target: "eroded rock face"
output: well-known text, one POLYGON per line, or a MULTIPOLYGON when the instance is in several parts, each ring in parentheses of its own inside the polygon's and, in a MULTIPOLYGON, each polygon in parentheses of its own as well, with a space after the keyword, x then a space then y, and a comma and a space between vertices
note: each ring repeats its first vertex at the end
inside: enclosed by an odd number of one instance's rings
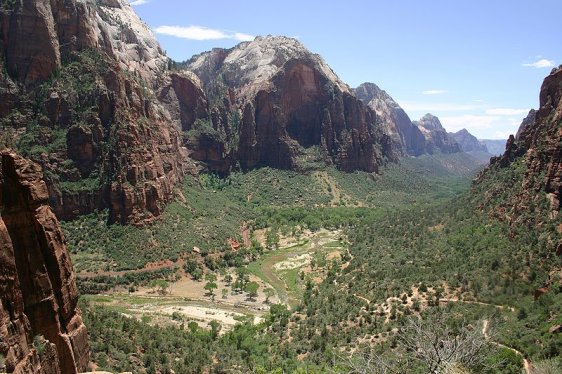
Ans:
POLYGON ((562 186, 562 68, 558 68, 545 78, 540 93, 540 107, 536 114, 533 124, 523 129, 518 138, 519 147, 526 150, 525 154, 527 170, 523 184, 526 189, 542 189, 546 192, 550 205, 550 215, 552 219, 559 214, 561 206, 562 186))
POLYGON ((74 373, 85 370, 89 359, 89 349, 86 330, 77 304, 78 296, 74 273, 59 224, 48 204, 48 190, 43 180, 40 166, 7 150, 1 152, 0 185, 0 292, 1 299, 0 312, 0 352, 6 359, 6 371, 17 373, 74 373), (42 349, 34 349, 33 341, 40 345, 42 349))
POLYGON ((164 81, 160 83, 161 87, 158 93, 158 99, 167 107, 172 117, 176 122, 181 123, 181 128, 185 131, 190 130, 197 119, 209 119, 208 102, 201 83, 196 75, 187 71, 181 72, 173 72, 165 76, 164 81))
POLYGON ((509 186, 509 188, 516 187, 518 191, 511 195, 504 208, 502 217, 509 217, 509 221, 516 222, 521 211, 533 204, 541 205, 545 197, 537 191, 544 191, 549 208, 549 215, 552 220, 558 216, 561 208, 562 186, 562 68, 554 69, 550 75, 545 78, 540 91, 540 107, 538 111, 531 111, 520 127, 516 138, 512 135, 508 140, 504 154, 491 160, 490 167, 485 170, 474 181, 478 183, 492 174, 495 168, 509 167, 516 161, 522 160, 525 172, 521 186, 509 186))
POLYGON ((455 140, 451 138, 441 124, 438 118, 428 113, 425 115, 418 121, 413 122, 423 134, 426 140, 425 149, 426 153, 432 154, 436 152, 449 153, 456 153, 461 151, 459 144, 455 140))
POLYGON ((99 47, 98 36, 93 25, 96 16, 85 2, 76 1, 64 2, 55 2, 47 0, 34 0, 32 1, 15 1, 8 5, 9 11, 4 12, 1 16, 2 26, 2 39, 8 72, 19 81, 27 85, 32 85, 39 81, 45 81, 54 70, 60 67, 62 56, 78 49, 99 47))
POLYGON ((528 114, 523 120, 519 127, 517 132, 515 138, 519 140, 520 139, 522 134, 526 134, 528 133, 527 129, 528 127, 533 125, 535 121, 536 117, 537 111, 533 109, 531 109, 528 114))
POLYGON ((413 124, 411 120, 404 110, 394 101, 392 97, 373 83, 364 83, 354 89, 355 95, 372 109, 376 112, 378 121, 382 123, 386 128, 391 137, 392 141, 396 144, 395 148, 402 148, 407 155, 418 156, 425 153, 425 138, 419 128, 413 124))
POLYGON ((16 1, 0 10, 0 60, 5 60, 9 76, 0 76, 1 93, 0 120, 14 118, 10 134, 15 134, 14 144, 18 145, 24 134, 30 137, 20 149, 44 168, 51 197, 50 202, 58 217, 68 219, 100 209, 109 208, 111 222, 139 224, 158 216, 166 203, 174 197, 174 186, 182 180, 189 167, 188 154, 182 142, 181 125, 206 115, 206 103, 195 77, 166 72, 168 61, 148 27, 140 21, 126 0, 83 1, 74 0, 31 0, 16 1), (177 113, 172 113, 156 99, 155 84, 168 80, 177 94, 173 98, 177 113), (34 102, 26 101, 23 86, 41 98, 38 111, 33 108, 34 102), (26 123, 39 123, 33 135, 26 134, 26 123), (43 152, 33 152, 33 147, 44 148, 43 152), (61 77, 51 77, 56 68, 61 77))
MULTIPOLYGON (((376 124, 376 114, 357 99, 347 85, 342 82, 318 55, 312 54, 297 41, 289 37, 257 37, 253 42, 242 43, 230 50, 215 49, 197 56, 188 62, 186 68, 196 73, 201 79, 210 101, 221 102, 225 99, 239 118, 239 122, 228 124, 231 131, 225 138, 238 137, 234 157, 243 169, 265 166, 288 169, 296 169, 300 167, 299 157, 314 147, 327 156, 325 162, 334 164, 343 170, 357 170, 376 171, 379 165, 390 159, 395 159, 400 153, 384 128, 376 124)), ((220 127, 213 121, 213 126, 220 132, 220 127)))

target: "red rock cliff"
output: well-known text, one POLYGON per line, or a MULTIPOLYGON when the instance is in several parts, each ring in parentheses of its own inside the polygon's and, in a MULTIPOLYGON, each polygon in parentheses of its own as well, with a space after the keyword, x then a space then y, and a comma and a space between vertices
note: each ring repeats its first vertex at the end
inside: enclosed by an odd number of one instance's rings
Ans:
POLYGON ((318 55, 313 54, 297 41, 291 38, 266 36, 257 38, 251 42, 242 43, 230 50, 215 49, 194 57, 186 64, 186 68, 196 73, 202 81, 211 102, 227 103, 234 114, 226 127, 219 125, 227 122, 213 120, 212 126, 219 134, 223 133, 228 142, 235 143, 230 155, 245 169, 263 166, 291 169, 302 167, 302 162, 308 158, 322 158, 327 164, 334 164, 343 170, 357 170, 376 171, 381 164, 400 155, 386 129, 377 124, 375 112, 365 106, 318 55))
POLYGON ((562 186, 562 68, 554 69, 544 80, 540 93, 540 107, 538 111, 531 111, 528 117, 524 120, 516 137, 512 136, 508 140, 505 153, 499 157, 492 158, 490 166, 475 180, 477 184, 489 176, 495 168, 511 167, 515 162, 521 162, 524 175, 520 185, 504 187, 513 191, 503 208, 503 216, 516 223, 522 211, 531 211, 533 206, 540 206, 546 197, 548 208, 548 215, 552 220, 558 216, 561 208, 562 186))
MULTIPOLYGON (((180 182, 188 169, 188 154, 182 143, 180 124, 156 98, 154 87, 167 78, 167 59, 150 30, 138 18, 126 0, 103 0, 88 2, 73 0, 28 0, 11 2, 0 8, 0 61, 4 61, 7 74, 0 72, 0 120, 5 131, 0 135, 0 142, 15 148, 43 166, 51 198, 50 202, 58 217, 66 220, 96 210, 109 208, 111 221, 123 223, 141 223, 160 215, 166 203, 174 197, 174 186, 180 182)), ((190 97, 181 96, 190 86, 190 79, 173 75, 171 79, 180 93, 174 99, 179 102, 182 117, 200 115, 200 111, 189 111, 190 97)))
POLYGON ((8 372, 21 373, 75 373, 86 368, 89 358, 89 349, 86 330, 77 303, 78 296, 73 268, 58 221, 49 206, 47 188, 43 180, 40 166, 21 157, 10 151, 2 151, 0 155, 0 282, 0 354, 6 358, 6 368, 8 372))

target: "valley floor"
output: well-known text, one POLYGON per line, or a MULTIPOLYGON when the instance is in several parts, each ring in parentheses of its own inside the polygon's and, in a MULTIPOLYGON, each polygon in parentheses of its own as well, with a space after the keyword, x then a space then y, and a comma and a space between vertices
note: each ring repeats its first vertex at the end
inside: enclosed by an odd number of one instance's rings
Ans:
MULTIPOLYGON (((556 358, 562 350, 562 336, 553 332, 562 322, 561 268, 551 251, 551 232, 536 233, 524 227, 509 227, 472 208, 480 203, 469 191, 470 172, 454 166, 461 159, 434 156, 403 161, 401 165, 390 165, 381 176, 364 173, 347 174, 332 170, 308 174, 262 169, 221 179, 210 175, 187 181, 182 194, 192 199, 172 204, 160 222, 143 229, 99 226, 100 216, 65 224, 81 275, 80 288, 98 293, 83 297, 85 314, 93 339, 94 360, 103 368, 153 374, 171 366, 177 373, 218 372, 348 372, 365 358, 392 366, 396 372, 423 372, 424 362, 409 353, 423 348, 423 339, 411 339, 413 326, 445 342, 462 337, 478 343, 482 350, 475 353, 475 361, 461 359, 455 364, 467 372, 519 374, 523 368, 557 367, 556 358), (99 242, 100 230, 109 230, 115 239, 111 242, 99 242), (533 295, 548 279, 550 291, 535 299, 533 295), (116 334, 115 329, 124 329, 125 335, 116 334), (104 262, 112 265, 99 269, 104 262)), ((498 177, 513 180, 512 173, 498 177)))

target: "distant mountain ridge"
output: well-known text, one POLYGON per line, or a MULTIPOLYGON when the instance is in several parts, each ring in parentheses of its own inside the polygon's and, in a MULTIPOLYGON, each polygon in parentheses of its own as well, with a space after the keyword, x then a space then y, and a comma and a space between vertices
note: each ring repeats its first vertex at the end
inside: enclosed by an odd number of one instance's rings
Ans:
POLYGON ((427 112, 419 121, 412 122, 422 131, 426 139, 426 152, 432 154, 438 151, 445 153, 456 153, 461 151, 459 144, 453 139, 449 135, 443 127, 439 119, 435 116, 427 112))
POLYGON ((355 95, 377 113, 378 119, 391 135, 394 142, 400 144, 406 155, 417 156, 424 154, 432 154, 436 152, 451 153, 461 152, 461 150, 455 140, 445 131, 438 118, 428 113, 423 118, 418 121, 412 121, 406 113, 394 99, 386 92, 378 87, 376 84, 367 82, 362 84, 353 90, 355 95))
POLYGON ((467 152, 477 151, 480 152, 488 152, 487 146, 479 140, 466 129, 462 129, 455 133, 448 133, 459 145, 462 151, 467 152))
POLYGON ((502 139, 479 139, 479 141, 483 143, 486 147, 488 151, 491 155, 498 156, 502 154, 505 150, 506 140, 502 139))
POLYGON ((414 125, 408 115, 390 95, 373 83, 364 83, 354 89, 355 95, 372 109, 374 110, 378 117, 377 119, 388 131, 394 143, 399 145, 403 149, 405 154, 409 155, 418 156, 425 153, 425 138, 421 131, 414 125))

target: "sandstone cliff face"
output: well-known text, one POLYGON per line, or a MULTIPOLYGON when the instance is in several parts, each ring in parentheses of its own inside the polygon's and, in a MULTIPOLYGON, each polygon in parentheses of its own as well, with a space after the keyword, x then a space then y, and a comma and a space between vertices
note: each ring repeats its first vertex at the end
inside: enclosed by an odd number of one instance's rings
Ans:
POLYGON ((428 113, 425 115, 418 121, 413 122, 423 134, 426 141, 425 148, 425 152, 431 154, 436 152, 449 153, 456 153, 461 151, 459 145, 455 140, 451 138, 441 124, 438 118, 428 113))
POLYGON ((379 165, 389 159, 394 159, 401 153, 383 127, 376 124, 376 114, 357 99, 347 85, 342 82, 318 55, 312 54, 297 41, 289 37, 257 37, 253 42, 242 43, 231 50, 215 49, 197 56, 188 61, 186 68, 200 76, 210 101, 222 103, 219 107, 228 108, 231 116, 230 121, 225 121, 224 115, 214 117, 211 126, 229 140, 234 140, 230 150, 231 157, 238 161, 243 169, 265 166, 290 169, 300 167, 298 159, 312 149, 317 149, 319 154, 324 154, 326 163, 333 163, 343 170, 357 170, 376 171, 379 165))
POLYGON ((457 142, 462 152, 488 152, 486 145, 478 140, 475 136, 470 133, 465 129, 462 129, 455 133, 450 133, 448 134, 450 138, 457 142))
POLYGON ((562 180, 562 67, 554 70, 545 79, 540 90, 540 107, 538 111, 531 111, 528 117, 524 120, 516 137, 512 136, 508 139, 505 152, 502 156, 493 158, 489 167, 475 180, 476 184, 492 177, 496 168, 517 167, 522 168, 523 177, 520 185, 504 186, 511 192, 500 210, 500 218, 513 222, 517 222, 522 213, 530 211, 533 206, 541 206, 546 199, 550 219, 555 219, 559 214, 561 206, 562 180))
POLYGON ((174 197, 173 188, 183 178, 189 167, 187 151, 182 143, 180 124, 205 115, 205 102, 196 99, 192 110, 190 102, 193 98, 189 92, 192 77, 166 72, 168 60, 150 31, 138 18, 126 0, 101 0, 96 2, 72 0, 31 0, 17 1, 0 11, 0 58, 5 61, 8 75, 0 78, 1 90, 0 119, 7 130, 0 138, 6 144, 15 146, 44 167, 53 209, 60 218, 67 219, 98 209, 110 208, 110 220, 123 223, 141 223, 159 215, 167 202, 174 197), (161 80, 172 84, 177 91, 175 107, 178 111, 171 114, 157 99, 153 86, 161 80), (56 77, 51 76, 55 70, 60 71, 56 77))
POLYGON ((364 83, 353 90, 357 97, 377 113, 377 120, 381 122, 391 136, 392 141, 397 144, 397 148, 402 148, 407 155, 418 156, 425 153, 425 138, 421 131, 414 125, 409 117, 406 113, 392 97, 373 83, 364 83))
POLYGON ((10 151, 2 151, 0 172, 0 352, 6 359, 7 372, 22 373, 74 373, 85 370, 89 359, 89 349, 86 329, 83 324, 77 304, 78 297, 74 273, 59 224, 49 206, 47 188, 43 180, 40 166, 18 156, 10 151))

